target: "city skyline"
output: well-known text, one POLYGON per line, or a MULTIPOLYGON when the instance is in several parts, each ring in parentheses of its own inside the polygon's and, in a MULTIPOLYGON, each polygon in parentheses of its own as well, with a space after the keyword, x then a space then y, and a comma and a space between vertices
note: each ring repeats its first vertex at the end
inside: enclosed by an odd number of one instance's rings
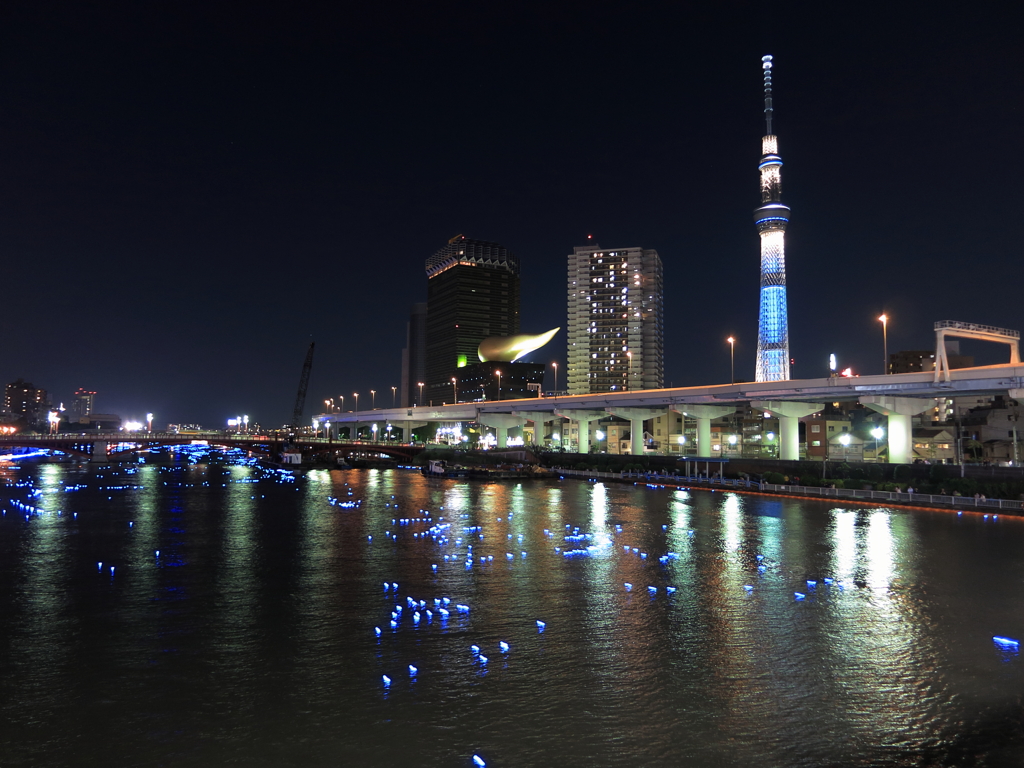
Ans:
MULTIPOLYGON (((754 379, 756 233, 749 227, 750 165, 759 155, 751 68, 766 51, 786 68, 775 94, 786 103, 778 132, 786 138, 787 202, 801 214, 787 233, 791 378, 823 374, 831 351, 858 373, 881 373, 883 312, 891 351, 929 348, 934 320, 953 319, 1019 329, 1023 323, 1013 279, 1021 259, 1014 226, 1023 160, 1013 152, 1023 67, 1006 19, 950 9, 887 11, 883 24, 863 9, 838 22, 826 11, 781 10, 768 43, 757 14, 711 9, 554 9, 510 15, 484 9, 456 15, 418 10, 400 18, 299 11, 279 19, 255 10, 246 20, 188 4, 127 15, 71 9, 59 19, 34 7, 17 9, 4 24, 5 58, 1 60, 0 247, 8 263, 0 377, 31 381, 66 403, 80 386, 98 392, 99 411, 215 425, 242 412, 271 426, 288 421, 308 341, 317 341, 306 415, 323 399, 376 389, 379 397, 401 383, 400 359, 411 304, 424 300, 422 257, 457 231, 502 243, 521 258, 523 329, 547 329, 564 324, 564 254, 592 233, 603 244, 643 243, 665 259, 665 386, 729 382, 731 337, 735 338, 736 379, 754 379), (579 49, 613 49, 633 42, 651 53, 643 60, 578 56, 579 49), (465 41, 464 51, 437 51, 435 40, 453 33, 465 41), (867 197, 872 200, 870 232, 863 229, 867 197)), ((529 359, 566 369, 564 336, 529 359)), ((979 363, 999 361, 1003 351, 965 344, 979 363)))

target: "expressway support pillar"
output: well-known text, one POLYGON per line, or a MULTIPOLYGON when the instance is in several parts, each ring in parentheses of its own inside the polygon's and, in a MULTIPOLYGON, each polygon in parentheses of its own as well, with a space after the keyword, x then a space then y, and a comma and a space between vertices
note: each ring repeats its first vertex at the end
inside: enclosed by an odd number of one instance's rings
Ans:
POLYGON ((824 408, 824 404, 781 401, 756 401, 751 403, 752 407, 768 412, 779 418, 780 430, 780 460, 799 461, 799 419, 820 411, 824 408))
POLYGON ((478 415, 477 420, 480 423, 495 429, 496 435, 497 448, 507 448, 508 433, 509 429, 522 426, 528 419, 518 414, 507 414, 486 413, 478 415))
POLYGON ((577 449, 578 453, 583 454, 589 453, 590 449, 590 423, 599 420, 607 415, 604 411, 597 411, 570 409, 558 411, 558 415, 576 422, 578 426, 578 445, 577 449))
POLYGON ((543 445, 543 437, 545 430, 545 422, 552 421, 556 422, 560 421, 559 417, 549 412, 521 411, 516 411, 515 415, 523 419, 525 424, 526 420, 534 423, 534 445, 543 445))
POLYGON ((643 426, 645 421, 665 414, 665 409, 659 409, 628 407, 623 408, 605 408, 608 412, 618 417, 628 419, 630 423, 631 445, 630 451, 632 455, 644 455, 643 426))
POLYGON ((109 461, 108 454, 109 444, 106 442, 93 442, 90 457, 90 463, 106 463, 109 461))
POLYGON ((412 442, 412 434, 414 430, 420 427, 426 426, 427 422, 423 421, 399 421, 391 422, 393 426, 402 429, 402 442, 408 443, 412 442))
POLYGON ((687 405, 674 409, 683 415, 695 418, 697 423, 697 457, 712 457, 711 434, 711 420, 735 413, 736 406, 698 405, 687 405))
POLYGON ((887 438, 889 463, 910 463, 912 459, 912 432, 911 417, 927 410, 934 405, 934 399, 882 396, 866 396, 859 399, 862 404, 877 412, 887 416, 888 420, 887 438))

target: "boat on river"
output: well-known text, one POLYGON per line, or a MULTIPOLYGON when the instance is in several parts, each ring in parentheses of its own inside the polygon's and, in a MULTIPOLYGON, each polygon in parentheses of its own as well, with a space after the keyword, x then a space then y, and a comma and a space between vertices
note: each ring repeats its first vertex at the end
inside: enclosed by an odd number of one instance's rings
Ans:
POLYGON ((427 477, 448 478, 465 478, 469 476, 469 470, 464 468, 450 466, 443 460, 428 460, 427 464, 422 470, 422 474, 427 477))

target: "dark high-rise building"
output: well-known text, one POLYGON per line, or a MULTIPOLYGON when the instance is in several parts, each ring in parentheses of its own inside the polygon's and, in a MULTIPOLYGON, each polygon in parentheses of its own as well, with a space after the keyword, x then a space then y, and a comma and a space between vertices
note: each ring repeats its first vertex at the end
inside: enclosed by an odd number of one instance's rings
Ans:
POLYGON ((44 412, 48 406, 48 400, 46 390, 36 388, 33 384, 20 379, 6 386, 4 406, 7 411, 16 416, 26 417, 30 421, 44 421, 44 412))
POLYGON ((76 421, 80 420, 84 421, 94 412, 94 402, 97 392, 80 388, 74 393, 69 413, 70 420, 76 421))
POLYGON ((458 368, 478 361, 477 348, 484 339, 491 336, 507 336, 519 333, 520 271, 518 258, 498 243, 468 239, 460 234, 427 260, 428 290, 426 329, 426 385, 423 399, 427 402, 451 402, 450 389, 458 368))
POLYGON ((426 381, 426 374, 427 302, 413 303, 407 328, 407 342, 402 354, 401 407, 407 407, 418 404, 419 390, 418 384, 426 381))

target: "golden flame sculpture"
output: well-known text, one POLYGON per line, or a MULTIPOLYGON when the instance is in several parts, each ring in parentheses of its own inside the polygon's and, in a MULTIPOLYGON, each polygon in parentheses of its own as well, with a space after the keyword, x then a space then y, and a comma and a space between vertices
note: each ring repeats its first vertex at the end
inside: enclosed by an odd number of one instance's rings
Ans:
POLYGON ((481 362, 499 361, 504 362, 513 362, 530 352, 540 348, 549 342, 561 328, 556 328, 541 334, 525 334, 503 337, 498 336, 485 338, 478 347, 478 356, 481 362))

